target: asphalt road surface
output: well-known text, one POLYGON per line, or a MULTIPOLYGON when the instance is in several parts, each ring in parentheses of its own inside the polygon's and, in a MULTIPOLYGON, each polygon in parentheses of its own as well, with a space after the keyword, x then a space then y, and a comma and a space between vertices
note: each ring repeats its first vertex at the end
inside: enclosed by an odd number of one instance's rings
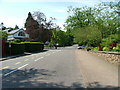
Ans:
POLYGON ((104 60, 103 59, 93 55, 86 51, 81 50, 77 50, 76 45, 74 46, 62 48, 58 48, 57 50, 47 50, 44 52, 36 53, 29 55, 19 57, 3 61, 0 62, 1 64, 2 62, 2 66, 0 69, 2 77, 2 88, 83 88, 90 87, 88 88, 102 87, 106 87, 110 88, 117 87, 118 85, 118 67, 110 64, 108 63, 104 60))

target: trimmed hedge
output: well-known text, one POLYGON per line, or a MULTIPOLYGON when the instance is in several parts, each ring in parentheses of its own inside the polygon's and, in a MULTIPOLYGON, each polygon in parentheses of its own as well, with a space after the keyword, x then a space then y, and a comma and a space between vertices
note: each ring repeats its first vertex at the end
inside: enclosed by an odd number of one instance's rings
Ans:
POLYGON ((11 43, 11 47, 9 47, 9 43, 6 43, 6 54, 7 56, 12 55, 23 54, 25 49, 25 45, 24 44, 20 44, 19 42, 19 44, 11 43))
POLYGON ((25 43, 25 52, 33 52, 42 51, 44 48, 44 44, 36 43, 25 43))
POLYGON ((23 54, 25 52, 35 52, 42 51, 44 48, 44 44, 40 42, 23 42, 19 43, 13 42, 11 43, 11 47, 9 47, 9 43, 7 41, 6 46, 6 54, 7 56, 12 55, 23 54))

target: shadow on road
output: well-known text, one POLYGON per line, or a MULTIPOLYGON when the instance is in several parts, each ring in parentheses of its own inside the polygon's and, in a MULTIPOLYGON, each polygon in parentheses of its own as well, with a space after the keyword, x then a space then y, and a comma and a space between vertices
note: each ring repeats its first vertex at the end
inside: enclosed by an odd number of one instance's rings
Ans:
POLYGON ((3 75, 2 86, 4 88, 82 88, 81 84, 77 82, 72 84, 73 85, 69 86, 64 85, 64 82, 57 83, 50 81, 46 81, 48 80, 55 76, 56 75, 56 71, 51 71, 43 69, 39 69, 41 70, 31 68, 31 69, 18 70, 15 72, 7 76, 4 76, 6 72, 7 73, 11 71, 12 71, 14 70, 7 69, 2 71, 3 75))
MULTIPOLYGON (((78 88, 83 88, 81 82, 73 82, 72 85, 68 86, 65 85, 64 82, 54 82, 55 80, 53 79, 53 81, 48 81, 54 77, 56 75, 56 71, 52 71, 44 69, 35 69, 31 68, 31 69, 18 70, 15 72, 7 76, 3 76, 7 73, 14 70, 9 69, 3 70, 2 69, 3 77, 2 84, 2 88, 74 88, 74 90, 78 88)), ((109 86, 104 86, 102 85, 98 82, 93 82, 89 83, 88 89, 89 88, 115 88, 117 87, 109 86)))
POLYGON ((116 87, 108 85, 107 86, 103 85, 102 85, 98 82, 90 82, 87 87, 90 88, 119 88, 117 87, 116 87))

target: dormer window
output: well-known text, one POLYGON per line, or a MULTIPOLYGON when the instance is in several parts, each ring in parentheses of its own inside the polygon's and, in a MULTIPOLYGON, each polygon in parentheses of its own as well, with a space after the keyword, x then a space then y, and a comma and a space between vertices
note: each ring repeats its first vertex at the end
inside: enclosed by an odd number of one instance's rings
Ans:
POLYGON ((25 36, 25 33, 21 31, 22 32, 19 32, 18 36, 25 36))

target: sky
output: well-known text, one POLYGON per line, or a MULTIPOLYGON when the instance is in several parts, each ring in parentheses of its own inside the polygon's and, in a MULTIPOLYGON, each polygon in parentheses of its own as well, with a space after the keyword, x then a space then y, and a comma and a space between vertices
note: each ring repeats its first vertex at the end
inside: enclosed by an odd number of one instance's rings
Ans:
POLYGON ((28 12, 34 13, 32 12, 37 11, 43 12, 46 16, 47 18, 52 17, 56 18, 56 20, 54 22, 58 25, 63 29, 63 25, 69 14, 67 12, 69 6, 78 7, 89 6, 93 6, 101 2, 102 2, 119 1, 117 0, 0 0, 0 23, 3 22, 4 24, 4 26, 9 27, 15 27, 15 25, 17 25, 21 28, 24 28, 24 24, 28 15, 28 12))

